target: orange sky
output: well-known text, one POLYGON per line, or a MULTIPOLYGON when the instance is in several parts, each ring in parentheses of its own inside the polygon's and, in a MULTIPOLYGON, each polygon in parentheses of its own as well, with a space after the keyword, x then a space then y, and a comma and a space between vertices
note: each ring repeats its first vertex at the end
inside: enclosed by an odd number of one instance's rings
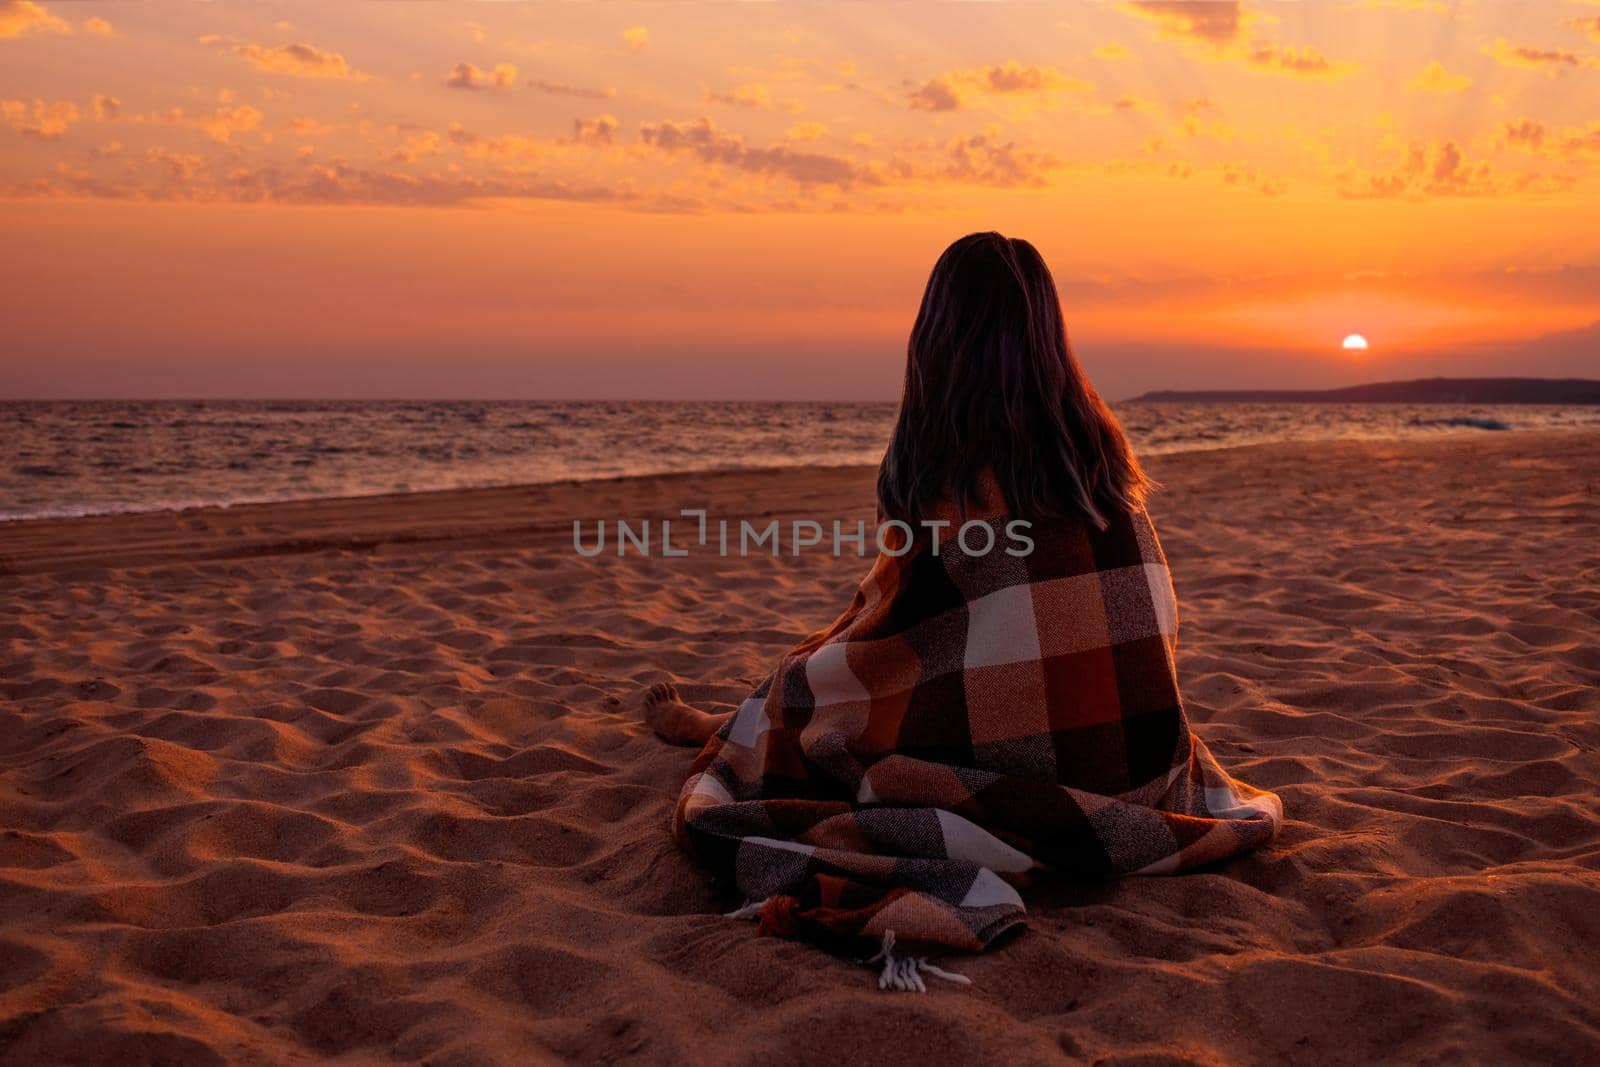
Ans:
POLYGON ((1431 374, 1599 374, 1600 248, 1600 2, 1333 0, 1329 2, 837 5, 0 3, 0 322, 0 396, 775 396, 893 398, 916 300, 936 253, 961 232, 992 228, 1033 239, 1054 267, 1079 355, 1111 397, 1162 386, 1313 385, 1431 374), (1357 359, 1337 347, 1347 332, 1366 333, 1373 347, 1357 359))

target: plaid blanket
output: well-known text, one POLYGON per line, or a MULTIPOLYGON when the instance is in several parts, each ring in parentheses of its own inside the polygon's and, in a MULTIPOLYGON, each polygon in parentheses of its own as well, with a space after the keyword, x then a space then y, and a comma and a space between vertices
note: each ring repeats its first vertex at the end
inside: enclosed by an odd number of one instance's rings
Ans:
MULTIPOLYGON (((1232 780, 1188 727, 1175 676, 1177 610, 1166 562, 1147 513, 1113 515, 1103 532, 1082 521, 1033 525, 1028 556, 1007 555, 1006 516, 989 514, 997 548, 979 557, 926 537, 898 558, 881 552, 843 616, 790 651, 699 754, 675 808, 674 833, 700 860, 760 908, 762 931, 811 940, 843 953, 880 940, 979 951, 1022 921, 1024 907, 1016 888, 1041 869, 1083 876, 1172 873, 1224 859, 1272 840, 1283 815, 1278 797, 1232 780)), ((965 543, 982 545, 975 529, 965 543)))

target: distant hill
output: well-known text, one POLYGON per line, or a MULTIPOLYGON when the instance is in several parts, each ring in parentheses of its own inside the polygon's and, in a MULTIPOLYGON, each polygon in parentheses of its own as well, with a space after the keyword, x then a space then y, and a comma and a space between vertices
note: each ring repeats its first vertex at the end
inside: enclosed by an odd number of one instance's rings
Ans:
POLYGON ((1600 404, 1600 380, 1523 378, 1431 378, 1397 382, 1374 383, 1329 390, 1224 390, 1204 391, 1158 390, 1139 395, 1130 402, 1161 403, 1391 403, 1544 404, 1561 405, 1600 404))

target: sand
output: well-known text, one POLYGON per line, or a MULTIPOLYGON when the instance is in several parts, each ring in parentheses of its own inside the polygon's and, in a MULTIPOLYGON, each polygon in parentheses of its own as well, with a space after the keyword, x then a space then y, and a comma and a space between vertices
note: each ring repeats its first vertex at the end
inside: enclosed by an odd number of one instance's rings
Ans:
POLYGON ((637 719, 636 694, 658 679, 717 709, 736 703, 790 641, 833 618, 865 563, 849 558, 582 559, 571 548, 571 518, 663 515, 696 504, 727 516, 870 517, 871 471, 855 468, 721 474, 0 525, 0 1060, 17 1063, 381 1061, 799 1063, 1265 1062, 1600 1062, 1600 436, 1488 434, 1417 442, 1271 446, 1156 458, 1150 466, 1167 487, 1153 502, 1182 603, 1180 674, 1195 727, 1241 778, 1281 793, 1289 819, 1276 847, 1207 873, 1096 884, 1046 881, 1028 892, 1031 929, 988 955, 945 960, 975 987, 881 995, 868 970, 721 918, 705 877, 668 837, 669 808, 694 753, 658 743, 637 719))

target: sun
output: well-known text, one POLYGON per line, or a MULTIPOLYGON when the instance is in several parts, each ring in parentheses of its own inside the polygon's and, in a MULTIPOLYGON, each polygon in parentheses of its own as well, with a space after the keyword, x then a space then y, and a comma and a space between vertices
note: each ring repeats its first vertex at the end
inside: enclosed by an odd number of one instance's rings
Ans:
POLYGON ((1368 351, 1369 345, 1367 340, 1362 334, 1350 334, 1343 339, 1342 348, 1347 351, 1368 351))

